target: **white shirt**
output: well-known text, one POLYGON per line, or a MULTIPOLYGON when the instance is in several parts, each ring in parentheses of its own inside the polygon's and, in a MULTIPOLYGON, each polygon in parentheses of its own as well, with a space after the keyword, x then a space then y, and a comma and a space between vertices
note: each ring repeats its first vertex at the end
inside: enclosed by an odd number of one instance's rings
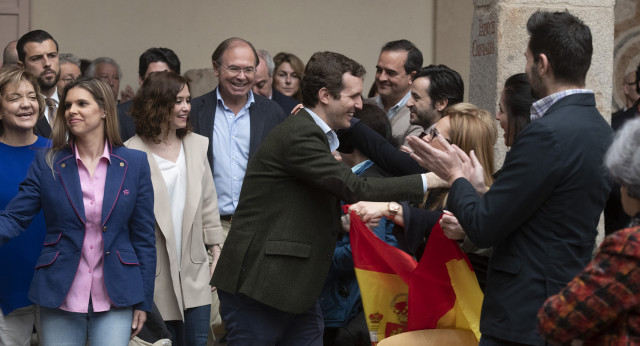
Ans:
POLYGON ((187 176, 186 167, 186 163, 184 151, 184 147, 181 145, 180 153, 176 162, 172 162, 154 154, 153 156, 158 165, 164 179, 171 206, 171 215, 173 222, 173 232, 175 239, 178 264, 180 270, 182 243, 182 226, 184 209, 186 201, 187 176))

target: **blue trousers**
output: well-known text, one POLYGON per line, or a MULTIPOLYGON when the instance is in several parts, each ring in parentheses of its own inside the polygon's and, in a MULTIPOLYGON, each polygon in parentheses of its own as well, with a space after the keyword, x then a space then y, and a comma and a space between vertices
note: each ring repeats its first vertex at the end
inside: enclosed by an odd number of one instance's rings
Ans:
POLYGON ((102 312, 93 312, 91 304, 88 313, 69 312, 64 310, 41 307, 40 311, 42 330, 40 334, 42 346, 83 346, 87 345, 96 346, 127 346, 132 332, 131 327, 132 323, 133 311, 132 307, 124 308, 112 308, 108 311, 102 312))
POLYGON ((211 304, 202 306, 186 309, 184 312, 184 321, 165 321, 165 324, 172 336, 171 340, 173 346, 206 346, 208 335, 211 304))
POLYGON ((227 342, 229 346, 244 345, 299 345, 322 346, 324 325, 320 304, 317 302, 306 311, 300 314, 289 313, 273 308, 241 294, 235 295, 218 289, 220 301, 221 316, 225 324, 227 342))

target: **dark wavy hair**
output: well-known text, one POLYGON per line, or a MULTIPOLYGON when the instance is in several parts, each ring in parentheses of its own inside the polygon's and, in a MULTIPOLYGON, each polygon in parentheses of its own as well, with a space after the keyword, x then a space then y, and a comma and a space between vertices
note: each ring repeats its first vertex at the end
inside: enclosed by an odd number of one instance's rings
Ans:
POLYGON ((591 29, 578 18, 568 12, 555 12, 537 11, 528 18, 526 27, 530 35, 529 48, 533 56, 534 63, 538 63, 540 54, 546 55, 556 80, 583 85, 590 66, 593 51, 591 29))
MULTIPOLYGON (((170 71, 152 72, 144 81, 134 98, 132 107, 130 112, 135 121, 136 132, 140 137, 151 140, 155 143, 159 143, 161 141, 158 137, 163 134, 164 138, 168 136, 173 109, 176 103, 176 96, 184 87, 188 87, 187 80, 183 77, 170 71)), ((176 131, 177 137, 181 139, 192 130, 189 120, 186 127, 176 131)))

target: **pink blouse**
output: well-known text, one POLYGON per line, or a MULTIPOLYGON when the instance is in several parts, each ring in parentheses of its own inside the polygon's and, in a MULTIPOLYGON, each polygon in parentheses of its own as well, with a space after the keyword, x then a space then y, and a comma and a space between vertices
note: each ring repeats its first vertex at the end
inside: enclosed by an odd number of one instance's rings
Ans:
POLYGON ((110 163, 110 154, 108 144, 105 140, 104 152, 100 159, 92 177, 76 150, 75 152, 83 198, 86 222, 85 234, 80 262, 72 285, 66 298, 60 308, 66 311, 84 313, 88 312, 89 299, 90 297, 94 312, 108 311, 111 305, 106 291, 103 273, 103 245, 101 221, 103 200, 106 178, 107 168, 110 163))

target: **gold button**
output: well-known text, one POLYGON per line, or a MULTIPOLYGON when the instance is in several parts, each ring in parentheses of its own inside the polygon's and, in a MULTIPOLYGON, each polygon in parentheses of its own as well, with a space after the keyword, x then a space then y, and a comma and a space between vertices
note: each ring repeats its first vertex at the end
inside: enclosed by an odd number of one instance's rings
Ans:
POLYGON ((65 168, 66 166, 65 162, 64 164, 63 162, 61 165, 62 168, 65 168))
POLYGON ((104 226, 103 228, 103 232, 106 232, 107 230, 107 226, 104 226))
POLYGON ((121 162, 120 165, 122 168, 124 165, 124 163, 121 162))

